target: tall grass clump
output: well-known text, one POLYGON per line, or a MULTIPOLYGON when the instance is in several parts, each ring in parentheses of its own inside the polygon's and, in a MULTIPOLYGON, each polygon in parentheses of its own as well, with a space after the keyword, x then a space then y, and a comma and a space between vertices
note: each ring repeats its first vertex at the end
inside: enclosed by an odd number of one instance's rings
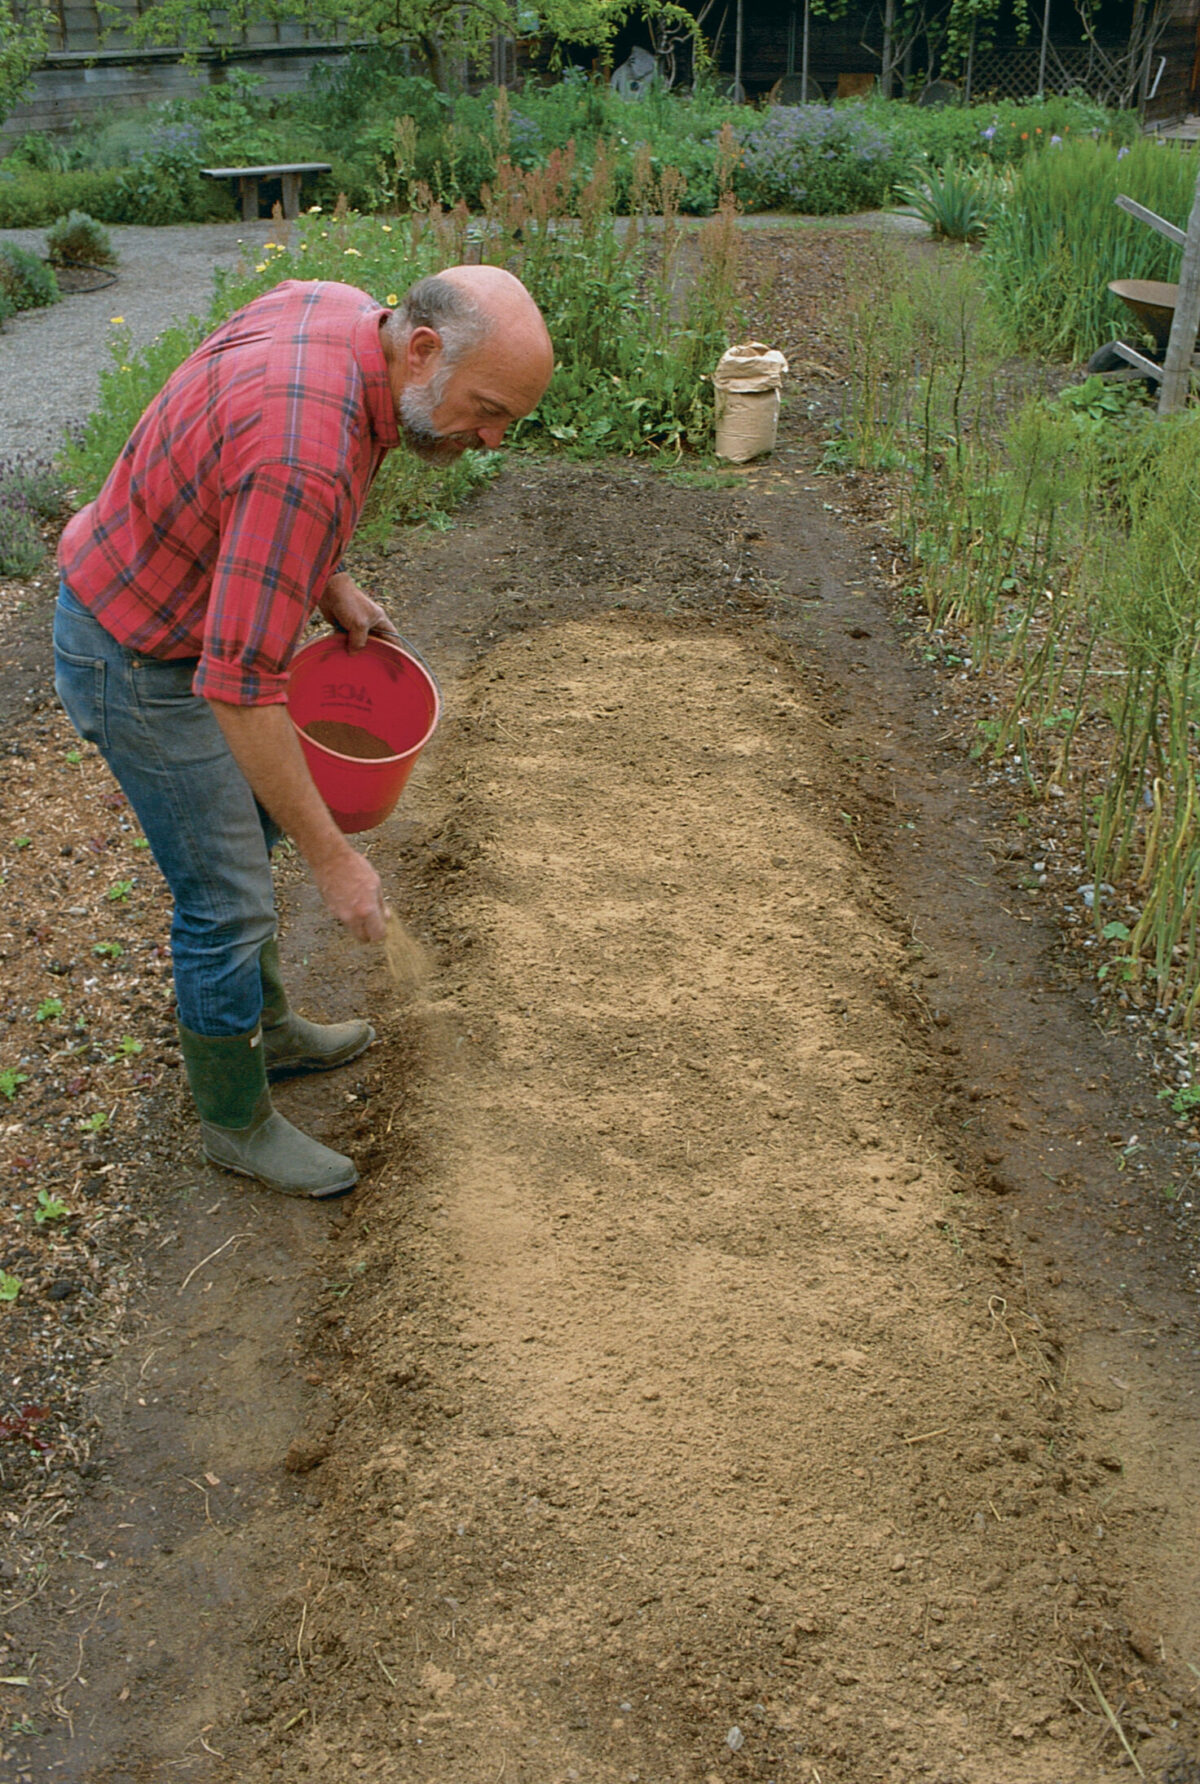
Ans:
POLYGON ((1020 348, 1060 359, 1084 359, 1107 339, 1132 327, 1130 313, 1107 290, 1108 281, 1119 279, 1171 279, 1177 275, 1179 249, 1116 206, 1118 193, 1133 198, 1180 227, 1185 227, 1195 187, 1195 162, 1176 145, 1143 138, 1127 150, 1085 139, 1063 142, 1023 161, 1013 174, 1011 187, 990 229, 984 251, 989 284, 1020 348))
POLYGON ((1091 568, 1098 591, 1098 624, 1121 669, 1107 704, 1113 730, 1109 761, 1091 811, 1089 868, 1098 883, 1118 884, 1132 876, 1140 911, 1128 932, 1119 937, 1125 977, 1150 981, 1156 1003, 1191 1027, 1200 1004, 1200 780, 1197 751, 1200 721, 1200 414, 1190 412, 1148 429, 1126 466, 1123 516, 1100 529, 1091 568))
POLYGON ((864 265, 849 319, 855 352, 842 458, 891 471, 895 520, 911 565, 910 595, 935 636, 956 635, 972 673, 991 676, 993 713, 980 724, 978 753, 990 752, 1035 797, 1071 790, 1077 795, 1099 972, 1135 1001, 1151 1001, 1169 1022, 1191 1031, 1200 1015, 1200 431, 1197 411, 1160 422, 1140 387, 1092 378, 1054 393, 1021 387, 975 255, 940 253, 934 266, 878 256, 864 265))

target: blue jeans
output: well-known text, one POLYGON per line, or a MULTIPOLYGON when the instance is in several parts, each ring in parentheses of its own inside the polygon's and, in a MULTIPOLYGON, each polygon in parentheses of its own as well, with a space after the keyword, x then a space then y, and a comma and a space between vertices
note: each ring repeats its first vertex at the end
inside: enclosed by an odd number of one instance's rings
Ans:
POLYGON ((229 749, 207 702, 190 691, 197 659, 167 661, 137 654, 116 641, 62 586, 53 625, 57 692, 76 730, 100 750, 135 812, 175 901, 171 937, 179 1017, 186 1027, 202 1035, 242 1035, 255 1030, 263 1010, 259 950, 277 931, 270 851, 281 832, 257 801, 229 749))

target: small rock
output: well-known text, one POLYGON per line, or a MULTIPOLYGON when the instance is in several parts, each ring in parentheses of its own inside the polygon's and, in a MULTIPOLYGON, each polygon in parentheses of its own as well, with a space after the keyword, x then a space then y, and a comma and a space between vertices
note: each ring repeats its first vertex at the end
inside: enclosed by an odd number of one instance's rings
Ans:
POLYGON ((725 1738, 726 1744, 731 1752, 737 1753, 743 1746, 745 1738, 740 1729, 735 1725, 730 1729, 725 1738))
POLYGON ((284 1458, 284 1468, 289 1474, 301 1475, 310 1472, 326 1459, 330 1452, 328 1440, 323 1437, 303 1436, 294 1439, 284 1458))

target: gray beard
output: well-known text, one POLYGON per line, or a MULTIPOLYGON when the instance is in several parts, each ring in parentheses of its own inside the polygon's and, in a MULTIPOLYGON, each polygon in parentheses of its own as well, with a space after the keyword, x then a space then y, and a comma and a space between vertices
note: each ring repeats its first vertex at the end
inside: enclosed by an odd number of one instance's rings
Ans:
POLYGON ((482 444, 475 433, 441 434, 432 425, 432 413, 438 399, 431 385, 405 388, 401 393, 398 406, 398 416, 403 437, 408 447, 425 462, 436 464, 449 464, 458 459, 465 450, 482 444))

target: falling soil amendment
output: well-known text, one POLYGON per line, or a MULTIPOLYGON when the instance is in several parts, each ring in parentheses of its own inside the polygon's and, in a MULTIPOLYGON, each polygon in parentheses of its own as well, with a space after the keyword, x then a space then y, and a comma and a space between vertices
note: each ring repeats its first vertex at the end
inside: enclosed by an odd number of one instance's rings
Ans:
POLYGON ((323 747, 342 755, 362 760, 391 759, 397 753, 390 744, 362 727, 343 721, 317 719, 308 722, 304 727, 304 734, 323 747))
POLYGON ((388 970, 397 991, 414 995, 428 980, 433 969, 429 953, 394 913, 389 911, 384 946, 388 970))
MULTIPOLYGON (((358 949, 285 860, 283 958, 297 1007, 321 1021, 369 1010, 379 1041, 344 1073, 279 1087, 287 1117, 358 1160, 359 1192, 334 1210, 304 1207, 202 1166, 172 1048, 161 1045, 142 1101, 109 1099, 120 1035, 144 996, 165 1017, 161 900, 135 885, 120 960, 91 958, 118 861, 87 852, 104 775, 46 716, 14 762, 5 856, 14 1016, 6 1045, 27 1076, 8 1105, 14 1269, 32 1285, 0 1312, 27 1384, 47 1331, 63 1334, 64 1371, 93 1334, 92 1367, 66 1417, 57 1374, 40 1382, 51 1449, 14 1474, 9 1556, 0 1565, 3 1777, 101 1784, 172 1778, 252 1784, 1111 1784, 1200 1780, 1200 1318, 1185 1275, 1194 1233, 1195 1136, 1165 1108, 1123 1029, 1104 1031, 1041 890, 1016 884, 1008 842, 1022 816, 970 757, 972 726, 893 620, 886 535, 850 486, 817 479, 795 401, 776 455, 733 480, 515 459, 452 528, 355 563, 445 681, 446 717, 388 823, 359 840, 380 873, 398 922, 384 949, 358 949), (103 1091, 59 1088, 76 1005, 103 971, 110 1009, 86 1007, 103 1091), (51 1303, 49 1258, 74 1255, 97 1292, 51 1303), (70 1209, 70 1222, 25 1216, 42 1170, 70 1209), (51 990, 64 1007, 44 1048, 36 1008, 51 990), (25 945, 51 885, 64 911, 25 945), (79 1098, 115 1113, 81 1137, 79 1098)), ((829 240, 771 249, 791 290, 837 259, 829 240)), ((817 406, 837 345, 768 330, 754 333, 809 348, 817 406)))

